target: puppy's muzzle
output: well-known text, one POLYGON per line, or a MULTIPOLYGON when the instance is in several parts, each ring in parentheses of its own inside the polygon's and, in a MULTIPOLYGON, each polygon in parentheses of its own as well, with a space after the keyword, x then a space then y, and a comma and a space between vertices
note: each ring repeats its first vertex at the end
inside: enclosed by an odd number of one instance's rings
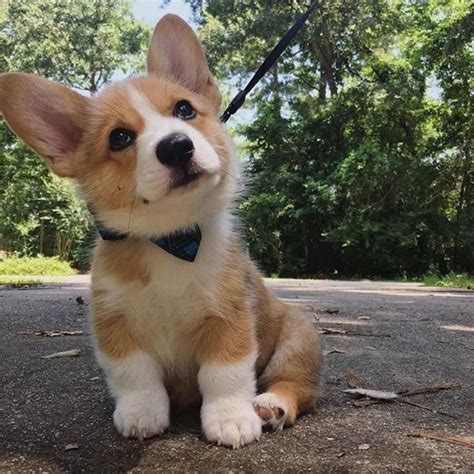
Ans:
POLYGON ((188 136, 183 133, 172 133, 163 138, 158 144, 156 148, 156 155, 159 161, 164 165, 170 167, 184 167, 192 158, 195 150, 193 142, 188 136))

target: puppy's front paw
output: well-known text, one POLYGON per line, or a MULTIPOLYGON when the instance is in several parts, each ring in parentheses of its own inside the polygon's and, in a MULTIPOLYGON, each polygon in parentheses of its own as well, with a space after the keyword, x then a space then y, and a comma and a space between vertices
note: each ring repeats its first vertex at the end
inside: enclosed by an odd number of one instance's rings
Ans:
POLYGON ((252 442, 259 439, 261 432, 261 422, 252 406, 251 402, 241 400, 234 398, 227 398, 203 403, 201 414, 202 426, 204 434, 209 441, 234 448, 239 448, 252 442))
POLYGON ((118 431, 125 437, 129 437, 143 439, 152 437, 159 434, 162 434, 169 425, 169 400, 151 391, 142 391, 140 392, 133 392, 123 395, 118 398, 113 417, 114 423, 118 431))
POLYGON ((274 394, 270 392, 266 392, 255 397, 254 402, 254 407, 256 412, 261 419, 263 425, 269 425, 274 430, 282 430, 288 417, 288 410, 285 403, 274 394))

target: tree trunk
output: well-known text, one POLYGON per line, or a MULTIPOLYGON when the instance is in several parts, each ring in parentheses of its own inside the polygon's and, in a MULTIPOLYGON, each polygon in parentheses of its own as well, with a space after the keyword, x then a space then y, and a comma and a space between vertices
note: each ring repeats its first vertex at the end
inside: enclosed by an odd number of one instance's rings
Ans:
POLYGON ((456 218, 455 220, 456 224, 453 253, 453 260, 456 267, 461 266, 463 258, 459 251, 460 243, 460 238, 463 216, 470 193, 472 174, 472 158, 468 145, 464 144, 460 149, 460 154, 463 160, 461 183, 458 200, 456 207, 456 218))
POLYGON ((333 63, 332 59, 328 57, 328 55, 324 53, 323 49, 316 39, 312 38, 311 45, 316 56, 320 64, 321 70, 328 85, 331 93, 331 95, 337 95, 338 90, 333 71, 333 63))
POLYGON ((320 74, 318 92, 319 97, 322 101, 326 100, 326 92, 327 82, 323 71, 321 65, 320 66, 320 74))

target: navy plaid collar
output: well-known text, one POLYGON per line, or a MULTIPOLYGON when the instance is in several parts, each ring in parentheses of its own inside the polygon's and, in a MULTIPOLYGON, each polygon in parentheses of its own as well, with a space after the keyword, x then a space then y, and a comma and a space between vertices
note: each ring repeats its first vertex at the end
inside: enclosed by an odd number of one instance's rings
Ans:
MULTIPOLYGON (((201 231, 198 225, 195 225, 194 227, 181 230, 160 238, 152 238, 148 240, 172 255, 180 259, 193 263, 197 255, 202 237, 201 231)), ((128 237, 128 235, 124 233, 119 233, 103 227, 96 221, 96 227, 100 236, 104 240, 115 241, 122 240, 128 237)))

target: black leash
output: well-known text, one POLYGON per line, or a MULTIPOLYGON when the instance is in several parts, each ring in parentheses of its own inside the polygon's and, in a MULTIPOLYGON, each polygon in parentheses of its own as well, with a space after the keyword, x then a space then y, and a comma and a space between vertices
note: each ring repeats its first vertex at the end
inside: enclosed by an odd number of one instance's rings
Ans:
POLYGON ((220 120, 225 123, 242 105, 244 102, 246 97, 279 58, 284 51, 299 31, 303 26, 309 16, 315 8, 317 4, 313 3, 308 9, 296 22, 288 32, 283 37, 273 49, 256 72, 244 89, 239 91, 237 95, 233 99, 221 116, 220 120))

